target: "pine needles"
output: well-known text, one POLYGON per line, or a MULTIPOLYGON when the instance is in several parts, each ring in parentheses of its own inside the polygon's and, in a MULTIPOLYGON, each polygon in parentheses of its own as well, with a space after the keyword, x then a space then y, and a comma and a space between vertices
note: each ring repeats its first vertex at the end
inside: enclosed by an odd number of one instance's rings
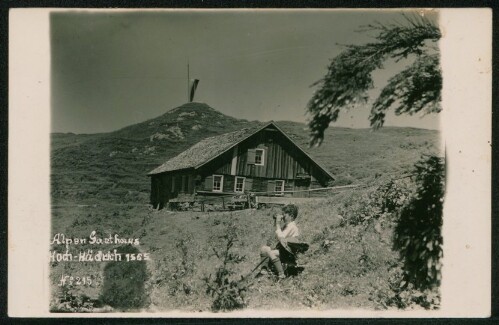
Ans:
POLYGON ((386 112, 390 107, 396 105, 395 114, 431 113, 441 111, 440 107, 442 80, 440 68, 438 49, 431 45, 441 38, 440 28, 425 18, 417 16, 411 17, 404 15, 404 23, 395 22, 387 25, 379 23, 364 26, 363 32, 369 31, 376 33, 375 42, 362 45, 347 45, 345 50, 333 59, 329 65, 326 76, 314 84, 318 88, 306 107, 312 118, 308 125, 311 131, 310 145, 320 145, 323 139, 325 129, 338 118, 341 109, 351 107, 361 103, 366 103, 368 99, 367 91, 373 88, 373 81, 372 74, 375 70, 383 68, 383 63, 391 58, 397 61, 407 58, 412 55, 416 56, 415 62, 407 68, 389 80, 379 96, 375 101, 371 110, 370 120, 371 126, 375 129, 383 125, 386 112))

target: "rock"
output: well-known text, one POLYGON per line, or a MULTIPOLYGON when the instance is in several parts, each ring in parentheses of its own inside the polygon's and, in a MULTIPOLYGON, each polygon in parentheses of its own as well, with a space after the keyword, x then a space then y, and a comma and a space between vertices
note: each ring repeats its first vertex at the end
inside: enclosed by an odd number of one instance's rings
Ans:
POLYGON ((341 226, 341 225, 343 222, 344 218, 340 215, 333 215, 331 218, 331 227, 334 228, 341 226))
POLYGON ((156 140, 169 139, 170 137, 169 135, 157 132, 157 133, 154 134, 150 136, 150 142, 154 142, 152 141, 156 140))
POLYGON ((196 112, 192 111, 193 112, 184 112, 179 114, 180 117, 188 116, 189 117, 193 117, 197 115, 196 112))
POLYGON ((180 127, 178 126, 173 126, 167 129, 167 130, 171 135, 179 139, 184 139, 184 135, 180 127))

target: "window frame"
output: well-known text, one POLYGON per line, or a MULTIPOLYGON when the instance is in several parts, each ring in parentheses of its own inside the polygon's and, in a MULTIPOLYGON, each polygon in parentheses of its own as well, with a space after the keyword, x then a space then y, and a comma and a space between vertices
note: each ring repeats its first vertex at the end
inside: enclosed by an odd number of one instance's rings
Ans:
POLYGON ((286 180, 275 180, 275 185, 274 189, 275 195, 281 196, 284 195, 285 181, 286 180), (277 186, 278 182, 281 182, 280 191, 277 191, 277 186))
POLYGON ((255 148, 255 163, 253 163, 257 166, 264 166, 265 164, 265 149, 261 148, 255 148), (257 163, 257 152, 260 151, 261 151, 261 162, 259 163, 257 163))
POLYGON ((224 175, 213 175, 212 190, 214 192, 223 192, 223 185, 224 175), (220 177, 220 189, 215 189, 215 181, 216 177, 220 177))
POLYGON ((244 193, 245 187, 245 181, 246 177, 236 176, 235 178, 234 189, 234 193, 244 193), (240 191, 237 190, 238 179, 242 179, 242 190, 240 191))

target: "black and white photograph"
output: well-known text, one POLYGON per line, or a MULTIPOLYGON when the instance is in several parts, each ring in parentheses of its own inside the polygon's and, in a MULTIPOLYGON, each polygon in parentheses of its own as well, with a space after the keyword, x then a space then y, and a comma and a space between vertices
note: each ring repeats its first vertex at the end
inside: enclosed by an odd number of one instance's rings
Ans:
MULTIPOLYGON (((15 169, 28 184, 31 173, 46 173, 43 196, 45 210, 37 210, 21 186, 12 188, 18 214, 46 220, 47 232, 30 232, 42 253, 37 255, 43 266, 42 310, 50 317, 73 315, 181 315, 191 317, 273 317, 364 316, 451 315, 455 291, 479 290, 468 314, 486 316, 488 308, 480 303, 490 300, 490 259, 490 234, 479 236, 490 228, 490 199, 472 187, 490 182, 490 124, 481 124, 490 120, 490 102, 476 105, 476 119, 460 114, 461 101, 446 93, 453 77, 442 54, 451 28, 442 27, 455 18, 438 9, 259 10, 60 10, 45 10, 48 35, 43 39, 50 64, 42 68, 47 74, 43 125, 47 144, 33 150, 45 155, 42 169, 29 157, 15 169), (474 230, 454 220, 465 220, 470 210, 458 206, 467 187, 469 201, 484 200, 483 209, 474 204, 474 230), (459 267, 460 263, 482 266, 483 277, 454 286, 457 272, 473 272, 459 267), (467 122, 483 136, 463 130, 458 137, 451 133, 467 122), (477 141, 471 147, 458 139, 477 141)), ((469 69, 490 69, 490 54, 483 52, 469 69)), ((9 281, 11 298, 30 284, 9 281)), ((10 273, 21 268, 21 258, 9 261, 10 273)), ((17 223, 9 232, 20 231, 26 223, 17 223)), ((490 19, 486 12, 469 16, 490 19)), ((17 151, 28 150, 21 139, 17 151)), ((27 128, 13 128, 26 136, 27 128)), ((454 85, 453 94, 464 94, 454 85)), ((466 318, 466 310, 455 311, 466 318)), ((490 48, 490 38, 482 49, 490 48)))

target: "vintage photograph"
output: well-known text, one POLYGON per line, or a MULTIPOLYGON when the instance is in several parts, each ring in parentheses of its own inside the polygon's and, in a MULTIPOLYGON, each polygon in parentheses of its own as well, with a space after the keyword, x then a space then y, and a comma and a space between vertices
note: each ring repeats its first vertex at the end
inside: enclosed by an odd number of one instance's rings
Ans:
POLYGON ((66 11, 50 13, 51 107, 50 172, 51 225, 50 248, 50 313, 164 312, 172 311, 224 313, 241 310, 439 310, 441 303, 442 228, 445 181, 445 160, 440 128, 442 79, 439 45, 441 35, 438 10, 349 10, 302 11, 282 10, 212 11, 66 11))

